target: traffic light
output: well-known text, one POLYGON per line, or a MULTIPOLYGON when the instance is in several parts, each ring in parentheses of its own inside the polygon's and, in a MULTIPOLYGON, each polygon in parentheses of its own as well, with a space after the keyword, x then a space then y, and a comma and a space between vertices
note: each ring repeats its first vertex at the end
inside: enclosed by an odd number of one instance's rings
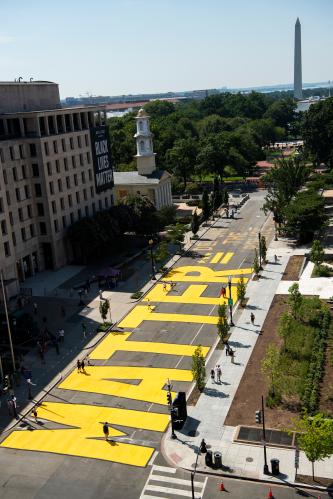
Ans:
POLYGON ((261 410, 257 410, 255 413, 255 419, 257 424, 260 424, 262 421, 262 417, 261 410))
POLYGON ((170 405, 171 407, 172 403, 172 395, 170 391, 168 391, 167 394, 167 401, 168 405, 170 405))

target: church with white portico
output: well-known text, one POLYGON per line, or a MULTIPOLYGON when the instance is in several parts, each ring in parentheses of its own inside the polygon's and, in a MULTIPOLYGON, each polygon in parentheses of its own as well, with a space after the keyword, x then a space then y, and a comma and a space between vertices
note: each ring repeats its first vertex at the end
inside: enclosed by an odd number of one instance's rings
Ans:
POLYGON ((153 145, 152 134, 150 130, 150 124, 149 117, 144 109, 140 109, 136 117, 136 133, 134 137, 136 141, 137 151, 135 157, 137 165, 137 171, 121 172, 114 172, 114 187, 116 200, 120 200, 125 197, 139 195, 148 197, 153 203, 157 209, 172 205, 171 175, 166 171, 156 169, 155 154, 153 150, 153 145))

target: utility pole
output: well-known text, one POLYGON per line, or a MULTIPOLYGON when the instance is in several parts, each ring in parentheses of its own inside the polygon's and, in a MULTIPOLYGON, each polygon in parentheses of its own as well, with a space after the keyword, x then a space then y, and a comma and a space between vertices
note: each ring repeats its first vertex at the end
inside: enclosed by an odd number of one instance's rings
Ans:
POLYGON ((267 475, 269 475, 269 470, 267 462, 266 442, 265 423, 264 404, 264 398, 262 395, 262 415, 263 433, 263 438, 264 456, 264 466, 263 473, 267 475))

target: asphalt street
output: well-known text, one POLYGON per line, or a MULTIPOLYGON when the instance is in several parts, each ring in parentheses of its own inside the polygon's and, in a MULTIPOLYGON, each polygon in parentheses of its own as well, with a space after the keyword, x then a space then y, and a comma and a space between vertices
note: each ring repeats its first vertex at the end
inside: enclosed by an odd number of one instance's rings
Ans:
MULTIPOLYGON (((224 286, 229 272, 238 279, 242 269, 248 269, 252 266, 255 246, 258 246, 258 231, 266 236, 268 245, 273 235, 273 225, 261 209, 264 192, 254 193, 234 219, 219 219, 174 267, 176 286, 168 291, 167 297, 179 297, 179 301, 167 301, 166 297, 158 301, 150 300, 151 310, 147 316, 147 301, 137 304, 139 319, 134 327, 125 326, 131 312, 124 320, 124 331, 132 333, 134 341, 161 344, 170 343, 169 355, 153 352, 117 350, 111 355, 100 356, 92 361, 94 368, 87 367, 87 376, 77 376, 75 370, 61 386, 55 387, 45 399, 47 411, 50 403, 76 407, 91 406, 123 410, 127 414, 138 411, 168 415, 166 401, 151 397, 148 388, 142 398, 125 396, 119 387, 111 392, 103 391, 101 383, 94 385, 93 371, 107 367, 141 367, 154 368, 157 374, 163 368, 186 373, 191 369, 191 355, 172 354, 177 345, 204 345, 210 348, 216 341, 216 327, 213 323, 191 322, 190 318, 197 315, 215 318, 217 304, 206 304, 190 297, 187 301, 181 297, 191 284, 188 280, 178 281, 177 269, 189 267, 188 276, 196 278, 196 267, 200 266, 224 273, 223 281, 211 282, 207 277, 201 281, 205 287, 201 296, 208 298, 219 297, 222 282, 224 286), (141 310, 145 311, 141 320, 141 310)), ((169 468, 159 451, 163 432, 140 428, 140 424, 126 425, 126 418, 123 424, 112 423, 112 428, 125 434, 114 438, 115 454, 122 443, 148 447, 155 451, 152 455, 147 466, 137 466, 96 458, 87 457, 84 448, 81 454, 65 441, 66 436, 58 430, 78 427, 59 415, 50 422, 43 416, 37 424, 31 419, 28 426, 23 423, 16 431, 12 440, 12 434, 2 437, 0 452, 0 498, 76 498, 85 499, 99 497, 129 498, 160 497, 175 498, 188 495, 158 490, 169 484, 170 476, 177 480, 189 480, 189 475, 181 470, 165 471, 157 469, 157 475, 165 478, 151 478, 158 466, 169 468), (24 436, 42 435, 48 429, 51 441, 55 434, 58 441, 54 451, 46 450, 47 443, 38 444, 45 452, 37 452, 27 445, 20 444, 24 436), (151 491, 144 492, 147 485, 151 491)), ((228 480, 229 497, 267 497, 267 487, 228 480), (251 487, 251 494, 245 494, 251 487)), ((199 477, 198 491, 206 498, 221 494, 216 478, 199 477)), ((188 390, 191 384, 180 377, 179 381, 172 380, 173 391, 188 390)), ((297 492, 279 487, 275 497, 287 498, 298 497, 297 492)), ((134 389, 139 383, 129 374, 123 376, 123 383, 117 383, 134 389)), ((99 438, 104 446, 102 428, 99 436, 85 437, 92 442, 99 438)), ((180 491, 188 491, 188 484, 179 482, 180 491)))

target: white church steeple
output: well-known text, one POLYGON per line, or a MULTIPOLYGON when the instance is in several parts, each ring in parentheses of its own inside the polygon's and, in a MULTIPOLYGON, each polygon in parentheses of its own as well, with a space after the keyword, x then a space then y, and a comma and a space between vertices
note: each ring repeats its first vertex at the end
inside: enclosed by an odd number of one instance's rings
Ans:
POLYGON ((156 170, 155 157, 156 155, 153 151, 153 147, 152 134, 150 130, 149 116, 147 114, 144 109, 140 109, 136 117, 136 123, 137 131, 134 136, 136 140, 137 152, 136 156, 135 156, 137 164, 137 170, 140 175, 148 175, 152 173, 156 170))

